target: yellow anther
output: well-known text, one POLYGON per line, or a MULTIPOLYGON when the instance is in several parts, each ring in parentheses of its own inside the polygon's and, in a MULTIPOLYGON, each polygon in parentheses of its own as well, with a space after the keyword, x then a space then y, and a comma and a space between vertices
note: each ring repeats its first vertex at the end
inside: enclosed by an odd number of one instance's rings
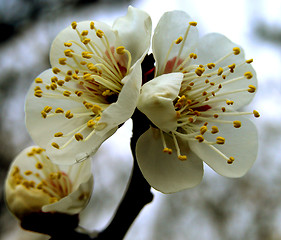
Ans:
POLYGON ((76 29, 77 25, 77 21, 76 23, 75 21, 71 23, 71 27, 74 29, 76 29))
POLYGON ((205 83, 208 84, 209 82, 208 78, 207 80, 206 78, 205 83))
POLYGON ((247 86, 249 87, 248 92, 250 93, 254 93, 256 91, 256 87, 252 85, 247 86))
POLYGON ((89 59, 93 56, 89 55, 92 53, 86 52, 82 52, 82 57, 88 59, 89 59))
POLYGON ((202 136, 208 129, 206 126, 205 126, 203 126, 200 128, 200 132, 202 136))
POLYGON ((86 102, 85 101, 84 106, 88 109, 93 107, 93 104, 91 103, 86 102))
POLYGON ((49 113, 52 109, 53 108, 49 106, 45 106, 43 110, 47 113, 49 113))
POLYGON ((64 50, 64 52, 65 56, 70 57, 74 56, 73 55, 73 50, 69 49, 68 49, 64 50))
POLYGON ((241 52, 239 47, 234 47, 233 50, 234 55, 237 55, 241 53, 239 52, 241 52))
POLYGON ((218 133, 219 131, 218 127, 216 126, 212 126, 212 128, 211 133, 214 134, 218 133))
POLYGON ((180 36, 176 41, 175 39, 175 43, 178 44, 182 42, 183 38, 180 36))
POLYGON ((71 47, 72 45, 73 44, 69 42, 65 42, 64 45, 66 47, 71 47))
POLYGON ((207 66, 210 70, 211 69, 215 67, 215 64, 213 63, 208 63, 207 66))
POLYGON ((30 170, 28 170, 23 173, 28 176, 32 174, 32 171, 30 170))
POLYGON ((88 30, 83 30, 81 33, 82 36, 87 36, 88 34, 88 30))
POLYGON ((204 137, 202 135, 198 135, 195 137, 196 141, 197 139, 199 143, 203 142, 204 141, 204 137))
POLYGON ((78 80, 79 80, 79 77, 75 72, 72 76, 73 79, 78 80))
POLYGON ((233 64, 227 66, 229 67, 231 73, 233 73, 236 66, 234 62, 233 64))
POLYGON ((221 89, 222 87, 221 83, 220 85, 219 83, 218 89, 221 89))
POLYGON ((189 117, 188 120, 191 124, 192 123, 194 122, 194 119, 191 117, 189 117))
POLYGON ((112 95, 111 91, 109 89, 105 90, 102 94, 102 96, 108 96, 112 95))
POLYGON ((30 156, 34 156, 34 152, 30 151, 32 152, 28 152, 27 155, 27 156, 32 157, 30 156))
POLYGON ((88 127, 91 128, 96 124, 93 119, 92 119, 88 121, 87 124, 88 127))
POLYGON ((34 91, 40 90, 42 89, 38 86, 37 85, 34 89, 34 91))
POLYGON ((223 71, 223 68, 221 66, 218 70, 217 76, 218 74, 218 76, 222 75, 223 71))
POLYGON ((102 30, 98 30, 97 29, 96 34, 99 38, 102 38, 104 36, 104 32, 102 30))
POLYGON ((232 157, 230 157, 227 162, 228 164, 232 164, 233 163, 235 159, 232 157))
POLYGON ((260 117, 260 115, 258 111, 254 110, 253 109, 253 113, 256 118, 260 117))
POLYGON ((91 71, 97 71, 97 67, 94 67, 96 66, 92 63, 88 63, 90 64, 87 64, 87 68, 91 71))
POLYGON ((50 88, 53 90, 57 89, 57 84, 55 83, 51 83, 50 88))
POLYGON ((189 25, 193 26, 197 26, 197 22, 193 21, 188 23, 190 24, 189 25))
POLYGON ((54 142, 51 144, 54 148, 60 149, 58 148, 60 148, 58 144, 54 142))
POLYGON ((253 59, 250 59, 245 61, 247 62, 245 63, 249 64, 253 62, 253 59))
POLYGON ((37 162, 35 166, 36 168, 40 170, 41 169, 43 168, 43 164, 39 162, 37 162))
POLYGON ((234 101, 228 100, 226 102, 227 105, 233 105, 234 103, 234 101))
POLYGON ((227 108, 223 107, 221 108, 222 112, 225 112, 227 110, 225 109, 227 108))
POLYGON ((205 90, 203 93, 202 91, 202 96, 206 96, 207 94, 207 92, 205 90))
POLYGON ((93 105, 93 107, 91 109, 93 112, 94 113, 97 115, 101 113, 102 109, 101 107, 97 105, 93 105))
POLYGON ((81 91, 77 91, 76 89, 75 93, 78 97, 82 96, 83 92, 81 91))
POLYGON ((178 158, 179 160, 183 161, 187 160, 187 156, 185 155, 179 155, 178 158))
POLYGON ((58 80, 57 83, 59 86, 64 86, 62 85, 66 82, 63 80, 58 80))
POLYGON ((56 83, 58 80, 59 79, 55 76, 51 78, 51 82, 54 83, 56 83))
POLYGON ((52 197, 49 199, 49 203, 52 204, 58 201, 58 198, 54 197, 52 197))
POLYGON ((66 65, 66 60, 68 59, 64 58, 59 58, 59 64, 64 65, 66 65))
POLYGON ((65 114, 65 117, 69 119, 70 119, 74 116, 73 115, 69 109, 65 114))
POLYGON ((90 22, 90 29, 92 29, 92 31, 95 27, 95 26, 94 22, 90 22))
POLYGON ((41 90, 36 90, 34 93, 35 96, 38 97, 42 97, 42 95, 43 91, 41 90))
POLYGON ((221 137, 217 137, 216 139, 216 143, 219 144, 224 144, 225 142, 225 138, 221 137))
POLYGON ((84 44, 88 44, 91 40, 92 39, 86 38, 81 42, 84 44))
POLYGON ((43 80, 40 78, 36 78, 35 81, 35 83, 43 83, 43 80))
POLYGON ((254 75, 250 72, 245 72, 244 75, 247 79, 251 79, 253 76, 254 75))
POLYGON ((241 126, 241 121, 236 120, 234 121, 233 122, 233 126, 236 128, 240 128, 241 126))
POLYGON ((198 67, 195 71, 195 73, 199 76, 200 76, 204 73, 205 69, 202 67, 198 67))
POLYGON ((164 154, 165 153, 172 154, 172 149, 171 148, 167 148, 167 147, 163 149, 164 154))
POLYGON ((73 71, 69 70, 65 73, 67 73, 67 75, 72 76, 72 72, 73 71))
POLYGON ((52 70, 54 74, 58 74, 61 70, 59 68, 55 67, 52 69, 52 70))
POLYGON ((116 48, 116 53, 121 55, 125 53, 125 47, 124 46, 120 46, 116 48))
POLYGON ((61 108, 57 108, 55 111, 55 113, 64 113, 64 110, 61 108))
POLYGON ((63 135, 63 133, 62 132, 58 132, 54 134, 54 137, 62 137, 63 135))
POLYGON ((65 76, 65 77, 64 81, 67 82, 68 82, 72 79, 71 78, 70 76, 65 76))
POLYGON ((176 111, 176 117, 179 118, 181 117, 181 115, 180 111, 176 111))
POLYGON ((213 116, 214 118, 218 118, 220 116, 218 114, 214 114, 213 116))
POLYGON ((83 135, 80 133, 76 133, 74 136, 77 141, 82 141, 83 139, 83 135))
POLYGON ((45 111, 41 111, 41 114, 43 118, 47 118, 47 113, 45 111))

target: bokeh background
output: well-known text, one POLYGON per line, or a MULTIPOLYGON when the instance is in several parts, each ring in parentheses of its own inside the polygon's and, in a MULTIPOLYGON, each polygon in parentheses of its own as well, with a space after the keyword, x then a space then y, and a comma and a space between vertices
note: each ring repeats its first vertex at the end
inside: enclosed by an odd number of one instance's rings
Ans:
MULTIPOLYGON (((49 67, 48 53, 52 41, 56 35, 73 21, 98 20, 112 24, 117 17, 125 15, 129 4, 142 9, 151 15, 155 27, 161 15, 166 11, 177 9, 187 11, 198 24, 198 28, 201 35, 212 32, 220 32, 244 48, 247 58, 254 58, 253 66, 256 70, 259 81, 259 87, 254 101, 243 110, 258 109, 262 117, 255 120, 259 133, 259 152, 257 161, 245 177, 238 179, 227 179, 215 173, 206 166, 204 178, 201 184, 195 188, 169 195, 165 195, 153 190, 155 197, 153 202, 144 208, 126 235, 125 240, 187 240, 191 239, 210 240, 281 240, 281 161, 280 157, 281 137, 281 28, 281 0, 238 0, 234 1, 222 0, 202 0, 198 1, 186 0, 118 0, 0 0, 0 163, 0 240, 22 240, 49 239, 44 236, 27 232, 20 229, 17 221, 7 210, 4 203, 3 185, 7 170, 12 159, 23 149, 32 144, 24 124, 24 98, 30 84, 37 75, 49 67)), ((95 189, 90 204, 81 216, 81 225, 93 232, 104 228, 112 216, 124 192, 129 178, 132 161, 129 145, 131 133, 131 124, 129 120, 114 136, 105 142, 93 159, 93 169, 95 176, 95 189)))

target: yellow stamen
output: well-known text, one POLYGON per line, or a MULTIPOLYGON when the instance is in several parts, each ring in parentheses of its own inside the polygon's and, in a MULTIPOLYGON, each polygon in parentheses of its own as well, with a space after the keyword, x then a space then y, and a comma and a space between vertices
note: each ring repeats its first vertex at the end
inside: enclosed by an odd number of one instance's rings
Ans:
POLYGON ((216 143, 219 144, 224 144, 225 142, 225 138, 221 137, 217 137, 216 140, 217 140, 216 143))
POLYGON ((203 142, 204 141, 204 137, 202 135, 198 135, 195 137, 196 141, 197 139, 199 143, 203 142))
POLYGON ((240 48, 238 47, 234 47, 233 49, 234 55, 236 55, 240 54, 240 48))
POLYGON ((236 128, 240 128, 241 126, 241 121, 236 120, 234 121, 233 122, 233 126, 236 128))
POLYGON ((54 148, 60 149, 58 148, 60 148, 58 144, 54 142, 51 144, 54 148))
POLYGON ((80 133, 76 133, 74 136, 77 141, 82 141, 83 139, 83 135, 80 133))
POLYGON ((35 81, 35 83, 43 83, 43 80, 40 78, 36 78, 35 81))

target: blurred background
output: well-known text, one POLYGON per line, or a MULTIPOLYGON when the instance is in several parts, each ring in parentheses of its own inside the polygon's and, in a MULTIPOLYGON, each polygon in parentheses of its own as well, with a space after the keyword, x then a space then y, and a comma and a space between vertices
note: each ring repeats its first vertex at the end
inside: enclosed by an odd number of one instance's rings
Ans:
MULTIPOLYGON (((3 184, 9 164, 20 151, 32 143, 24 124, 24 98, 33 79, 44 70, 50 67, 48 57, 50 46, 55 36, 73 21, 98 20, 112 24, 115 19, 126 14, 128 5, 140 8, 148 12, 151 16, 155 27, 161 15, 166 11, 177 9, 186 11, 198 24, 198 28, 201 35, 212 32, 220 32, 244 48, 247 58, 254 58, 253 65, 259 78, 259 89, 253 102, 243 110, 257 109, 262 117, 255 120, 259 133, 260 148, 257 161, 245 177, 238 179, 227 179, 215 173, 206 166, 204 178, 201 184, 195 188, 170 195, 165 195, 153 190, 155 197, 153 202, 144 208, 127 234, 125 240, 187 240, 191 239, 210 240, 281 240, 281 162, 279 150, 281 146, 281 106, 281 1, 271 0, 238 0, 234 1, 222 0, 203 0, 199 1, 183 0, 74 0, 0 0, 0 92, 0 230, 0 240, 49 239, 44 236, 21 230, 17 221, 7 210, 4 203, 3 184)), ((94 158, 95 189, 90 204, 81 216, 81 225, 92 231, 103 229, 111 218, 124 192, 129 178, 132 161, 129 145, 131 133, 131 121, 128 121, 115 135, 104 143, 94 158)))

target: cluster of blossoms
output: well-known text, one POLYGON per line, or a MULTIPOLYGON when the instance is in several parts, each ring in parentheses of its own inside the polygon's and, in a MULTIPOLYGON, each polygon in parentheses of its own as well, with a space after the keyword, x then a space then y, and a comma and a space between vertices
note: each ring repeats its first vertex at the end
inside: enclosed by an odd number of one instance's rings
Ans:
POLYGON ((95 153, 101 144, 117 130, 120 125, 130 118, 137 107, 150 121, 150 128, 137 140, 136 151, 137 160, 144 177, 152 187, 164 193, 171 193, 195 186, 201 181, 203 174, 203 161, 220 174, 229 177, 240 177, 248 171, 256 159, 257 151, 257 132, 255 126, 245 115, 259 116, 259 112, 237 112, 237 110, 250 102, 256 90, 257 81, 255 72, 251 65, 252 59, 246 60, 242 49, 222 35, 213 33, 199 39, 196 24, 185 12, 175 11, 165 13, 159 21, 152 38, 152 51, 156 66, 149 71, 154 73, 154 78, 142 84, 142 72, 141 65, 150 47, 151 33, 151 20, 148 14, 130 6, 127 15, 116 20, 112 27, 97 21, 74 22, 57 36, 51 47, 50 60, 52 67, 38 76, 32 84, 26 99, 26 126, 34 142, 39 146, 26 149, 13 162, 6 181, 6 197, 9 208, 19 217, 28 212, 37 211, 49 212, 56 211, 75 215, 83 208, 91 195, 92 181, 91 169, 89 157, 95 153), (26 199, 30 199, 26 205, 26 199))

